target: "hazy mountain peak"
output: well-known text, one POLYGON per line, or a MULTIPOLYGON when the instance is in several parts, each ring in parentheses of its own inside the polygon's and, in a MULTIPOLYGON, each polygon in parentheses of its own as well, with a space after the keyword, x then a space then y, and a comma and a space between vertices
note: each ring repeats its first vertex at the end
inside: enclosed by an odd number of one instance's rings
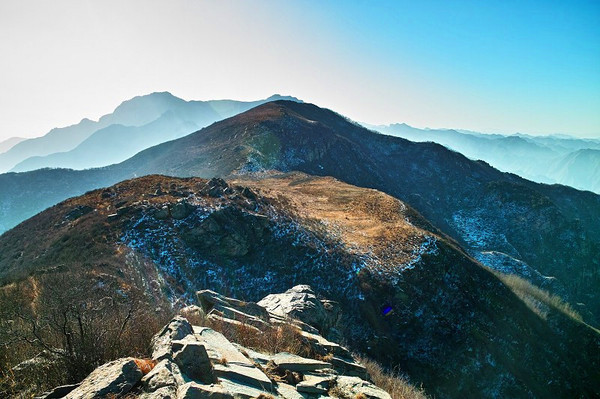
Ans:
POLYGON ((293 96, 285 96, 278 94, 274 94, 267 98, 266 101, 271 101, 286 100, 301 103, 303 103, 303 101, 293 96))

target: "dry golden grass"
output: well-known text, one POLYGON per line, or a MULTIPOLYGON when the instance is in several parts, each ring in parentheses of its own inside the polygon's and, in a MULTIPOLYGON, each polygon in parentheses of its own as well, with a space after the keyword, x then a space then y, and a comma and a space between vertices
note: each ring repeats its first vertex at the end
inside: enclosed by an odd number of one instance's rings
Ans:
POLYGON ((393 399, 426 399, 427 397, 423 389, 415 387, 403 375, 398 372, 393 372, 391 373, 383 369, 383 367, 373 360, 363 357, 358 356, 357 360, 366 367, 369 374, 374 384, 389 393, 393 399))
POLYGON ((533 285, 526 280, 518 276, 505 274, 497 271, 492 270, 493 273, 508 287, 533 311, 545 320, 551 309, 562 313, 571 318, 580 322, 584 322, 582 316, 576 311, 570 305, 557 295, 553 295, 548 292, 533 285))
POLYGON ((286 208, 305 221, 313 221, 316 228, 320 224, 327 232, 337 234, 351 252, 371 253, 383 260, 400 264, 411 260, 413 251, 423 240, 423 231, 407 222, 407 206, 400 201, 379 191, 352 186, 330 177, 313 177, 299 173, 295 173, 262 180, 242 179, 231 182, 249 187, 266 197, 287 204, 286 208), (393 251, 388 250, 392 247, 393 251))

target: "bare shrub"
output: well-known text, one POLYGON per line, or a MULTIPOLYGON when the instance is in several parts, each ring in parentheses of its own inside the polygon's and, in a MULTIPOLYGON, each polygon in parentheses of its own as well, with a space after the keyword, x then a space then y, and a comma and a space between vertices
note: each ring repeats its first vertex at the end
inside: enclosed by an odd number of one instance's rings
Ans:
POLYGON ((151 337, 172 317, 167 310, 149 310, 146 298, 132 287, 98 285, 94 276, 51 275, 41 277, 10 289, 4 289, 0 294, 0 371, 4 377, 4 385, 0 380, 0 396, 7 395, 9 389, 20 392, 31 390, 39 392, 59 385, 81 381, 99 365, 124 356, 144 357, 148 355, 151 337), (49 361, 36 361, 33 366, 23 368, 17 373, 14 366, 23 360, 35 357, 40 360, 40 354, 49 361), (18 374, 16 384, 10 384, 11 374, 18 374))

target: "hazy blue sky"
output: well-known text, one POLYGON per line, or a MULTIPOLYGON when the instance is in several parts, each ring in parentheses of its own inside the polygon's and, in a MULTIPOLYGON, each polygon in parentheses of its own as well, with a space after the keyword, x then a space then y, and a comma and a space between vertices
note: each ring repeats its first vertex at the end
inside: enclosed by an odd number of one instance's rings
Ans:
POLYGON ((492 132, 563 133, 600 138, 600 1, 507 0, 497 1, 248 1, 56 0, 50 1, 0 0, 0 137, 41 135, 53 127, 75 123, 85 116, 94 119, 109 112, 123 100, 137 95, 166 90, 186 99, 259 99, 275 93, 288 94, 333 109, 356 120, 372 123, 404 122, 419 127, 450 127, 492 132))

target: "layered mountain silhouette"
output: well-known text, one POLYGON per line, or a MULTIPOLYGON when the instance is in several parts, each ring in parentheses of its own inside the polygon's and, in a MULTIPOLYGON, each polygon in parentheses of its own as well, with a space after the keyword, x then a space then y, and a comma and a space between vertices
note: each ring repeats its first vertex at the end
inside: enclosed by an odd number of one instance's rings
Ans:
POLYGON ((9 150, 21 141, 26 140, 25 138, 17 137, 12 137, 10 138, 0 142, 0 154, 5 152, 9 150))
MULTIPOLYGON (((256 176, 242 175, 231 181, 149 176, 128 181, 63 202, 31 218, 0 237, 0 273, 2 309, 10 306, 11 296, 5 293, 26 294, 33 305, 51 300, 59 281, 71 282, 62 289, 106 299, 145 295, 144 306, 152 310, 157 303, 186 304, 198 289, 207 287, 246 301, 256 301, 268 293, 281 291, 298 284, 310 284, 318 294, 339 302, 343 316, 339 331, 323 330, 323 334, 343 336, 352 349, 408 374, 415 383, 423 383, 427 392, 439 398, 456 397, 590 397, 600 392, 598 351, 600 333, 584 323, 567 305, 542 293, 522 280, 512 281, 472 260, 453 240, 438 230, 407 204, 381 192, 349 185, 329 177, 316 177, 300 173, 269 172, 256 176), (78 282, 84 282, 90 291, 78 289, 78 282)), ((366 162, 369 150, 381 154, 381 150, 359 146, 359 128, 331 112, 308 105, 300 106, 275 102, 228 121, 220 135, 208 128, 187 140, 188 147, 196 140, 214 144, 206 153, 222 154, 224 142, 231 142, 238 135, 245 140, 253 138, 260 144, 234 150, 247 156, 218 165, 225 170, 256 168, 263 162, 276 163, 280 168, 292 164, 326 168, 325 159, 338 151, 366 162), (305 143, 304 151, 290 144, 294 141, 305 143), (290 137, 281 136, 280 126, 285 126, 290 137), (309 144, 316 142, 321 150, 316 154, 309 144)), ((409 145, 418 153, 419 145, 386 137, 386 150, 397 151, 396 146, 409 145)), ((186 148, 176 141, 169 144, 174 157, 186 148)), ((434 153, 442 147, 428 145, 422 150, 434 153)), ((165 152, 158 160, 174 162, 165 152)), ((456 167, 456 162, 439 172, 447 172, 456 167)), ((502 175, 487 166, 487 173, 502 175)), ((366 173, 358 165, 354 172, 366 173)), ((197 149, 188 155, 200 156, 197 149)), ((450 158, 457 156, 442 149, 450 158)))
POLYGON ((85 119, 78 124, 64 128, 58 128, 39 138, 25 140, 4 154, 0 154, 0 171, 12 171, 19 172, 33 170, 47 167, 81 169, 104 166, 123 161, 140 151, 151 146, 183 136, 217 121, 250 109, 265 102, 282 99, 300 101, 294 98, 275 95, 263 100, 246 102, 229 100, 195 101, 186 101, 167 92, 158 92, 127 100, 117 107, 113 112, 102 117, 97 122, 85 119))
POLYGON ((406 202, 415 208, 436 226, 459 242, 477 260, 495 269, 516 274, 576 304, 587 322, 597 326, 600 310, 597 288, 600 283, 598 254, 600 250, 600 197, 590 192, 581 192, 568 187, 537 184, 494 169, 484 162, 476 162, 435 143, 416 143, 370 131, 333 112, 313 105, 286 101, 276 101, 259 106, 247 112, 214 124, 188 136, 150 148, 119 164, 104 168, 85 171, 47 170, 0 176, 0 184, 7 189, 0 192, 1 220, 6 229, 58 201, 94 188, 110 185, 128 178, 157 173, 181 177, 194 176, 208 177, 260 173, 268 170, 291 171, 296 170, 315 175, 332 176, 353 185, 378 189, 406 202))
POLYGON ((387 126, 364 125, 382 133, 405 138, 412 141, 421 142, 436 142, 461 153, 474 160, 484 160, 500 170, 517 174, 525 178, 542 183, 558 183, 571 186, 583 190, 587 190, 600 193, 600 177, 597 172, 598 157, 594 151, 600 151, 600 141, 589 139, 577 139, 566 136, 546 136, 542 137, 517 134, 511 136, 482 134, 477 132, 447 129, 419 129, 403 124, 395 124, 387 126), (572 164, 574 158, 578 158, 576 162, 579 166, 565 167, 566 164, 572 164), (579 151, 589 151, 586 156, 578 156, 579 151))

